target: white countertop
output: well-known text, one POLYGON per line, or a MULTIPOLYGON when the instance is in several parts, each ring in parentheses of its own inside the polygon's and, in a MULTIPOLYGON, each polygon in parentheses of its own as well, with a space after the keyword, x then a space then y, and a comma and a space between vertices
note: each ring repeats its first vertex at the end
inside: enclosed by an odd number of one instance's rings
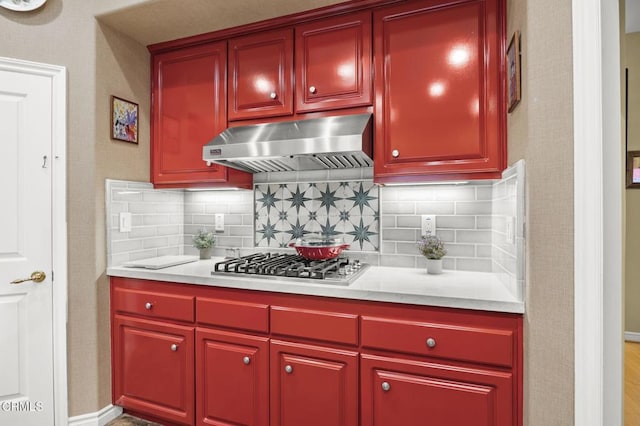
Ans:
POLYGON ((224 260, 220 258, 213 258, 176 266, 153 270, 120 266, 107 268, 107 275, 112 276, 243 289, 362 300, 377 301, 513 313, 524 313, 524 302, 518 299, 503 285, 495 274, 491 273, 444 270, 441 275, 428 275, 425 270, 405 268, 371 266, 354 282, 349 285, 324 284, 315 280, 298 281, 282 279, 249 277, 245 275, 211 275, 215 263, 224 260))

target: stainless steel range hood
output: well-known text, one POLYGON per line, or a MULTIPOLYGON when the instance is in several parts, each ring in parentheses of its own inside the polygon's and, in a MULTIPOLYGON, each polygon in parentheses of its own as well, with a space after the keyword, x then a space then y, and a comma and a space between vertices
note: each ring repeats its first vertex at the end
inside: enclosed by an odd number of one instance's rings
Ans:
POLYGON ((325 117, 302 120, 251 125, 229 128, 205 145, 203 149, 203 160, 254 173, 261 172, 355 168, 372 166, 372 114, 363 114, 325 117))

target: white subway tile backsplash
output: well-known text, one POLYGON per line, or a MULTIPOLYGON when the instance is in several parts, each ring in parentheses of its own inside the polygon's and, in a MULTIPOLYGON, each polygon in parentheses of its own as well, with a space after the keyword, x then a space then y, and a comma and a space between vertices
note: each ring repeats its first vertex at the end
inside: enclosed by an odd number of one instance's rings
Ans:
POLYGON ((396 217, 396 226, 399 228, 412 228, 419 229, 421 225, 421 218, 418 216, 410 216, 400 215, 396 217))
POLYGON ((417 229, 412 229, 390 228, 384 228, 383 233, 384 239, 388 241, 405 241, 416 242, 418 237, 417 234, 417 229))
POLYGON ((143 246, 145 249, 152 248, 166 247, 170 244, 169 243, 168 237, 157 237, 153 238, 147 238, 143 240, 143 246))
POLYGON ((415 203, 407 202, 389 202, 381 201, 380 206, 380 215, 407 214, 415 214, 415 203))
POLYGON ((456 230, 455 241, 459 243, 470 243, 491 244, 491 231, 487 230, 456 230))
MULTIPOLYGON (((415 203, 416 207, 415 210, 418 215, 425 214, 450 215, 456 213, 455 208, 456 203, 448 201, 438 201, 424 202, 420 201, 415 203)), ((469 214, 471 213, 463 213, 457 214, 469 214)))
POLYGON ((247 254, 259 246, 268 249, 283 247, 299 232, 327 232, 344 237, 353 246, 345 253, 374 265, 424 268, 427 264, 415 245, 421 233, 421 214, 437 215, 437 234, 446 244, 448 253, 443 260, 443 268, 472 271, 495 272, 515 296, 522 295, 525 276, 524 162, 520 161, 507 169, 499 182, 483 181, 467 185, 375 186, 372 181, 372 168, 344 170, 262 173, 254 175, 255 191, 201 191, 155 190, 147 183, 107 180, 107 233, 109 265, 116 265, 131 260, 168 254, 198 254, 192 246, 192 236, 199 229, 213 230, 216 213, 225 213, 225 230, 216 232, 217 240, 213 255, 224 256, 227 248, 239 248, 247 254), (122 233, 118 230, 120 212, 132 212, 132 232, 122 233), (507 221, 515 217, 514 242, 507 241, 507 221), (268 236, 268 227, 274 232, 268 236))
POLYGON ((469 202, 464 201, 456 203, 455 214, 458 215, 492 215, 492 201, 477 201, 469 202))
POLYGON ((110 219, 107 223, 107 247, 108 265, 117 265, 127 261, 153 257, 164 254, 182 254, 182 241, 184 213, 183 191, 173 190, 156 190, 150 183, 120 181, 107 179, 106 184, 106 214, 110 219), (119 232, 119 215, 122 211, 132 213, 132 228, 130 232, 119 232))
MULTIPOLYGON (((476 216, 466 215, 468 216, 442 215, 438 215, 436 222, 438 228, 468 229, 476 229, 476 216)), ((415 225, 416 227, 420 226, 420 217, 415 217, 418 219, 418 223, 415 225)))
POLYGON ((447 256, 452 257, 474 257, 476 254, 476 246, 472 244, 466 244, 450 243, 446 245, 447 252, 447 256))
POLYGON ((475 246, 476 250, 475 256, 479 258, 491 258, 492 256, 492 245, 488 244, 484 245, 483 244, 479 244, 475 246))

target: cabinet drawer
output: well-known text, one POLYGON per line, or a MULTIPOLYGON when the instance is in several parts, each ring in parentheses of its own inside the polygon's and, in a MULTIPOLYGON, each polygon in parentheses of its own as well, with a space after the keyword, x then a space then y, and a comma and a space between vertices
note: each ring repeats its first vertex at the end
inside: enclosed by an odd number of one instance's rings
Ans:
POLYGON ((197 298, 196 303, 196 317, 198 323, 216 326, 267 333, 269 330, 269 306, 264 304, 249 303, 217 299, 197 298))
POLYGON ((300 309, 276 306, 272 306, 271 311, 271 329, 273 333, 310 339, 354 345, 358 345, 358 315, 351 314, 300 309))
POLYGON ((513 352, 514 336, 511 330, 462 326, 446 324, 407 321, 373 317, 362 317, 361 323, 362 345, 364 347, 416 354, 456 360, 490 364, 510 367, 513 363, 513 352))
POLYGON ((113 294, 113 309, 118 312, 140 315, 152 318, 160 318, 179 321, 194 322, 194 297, 154 292, 149 292, 127 289, 116 288, 113 294))

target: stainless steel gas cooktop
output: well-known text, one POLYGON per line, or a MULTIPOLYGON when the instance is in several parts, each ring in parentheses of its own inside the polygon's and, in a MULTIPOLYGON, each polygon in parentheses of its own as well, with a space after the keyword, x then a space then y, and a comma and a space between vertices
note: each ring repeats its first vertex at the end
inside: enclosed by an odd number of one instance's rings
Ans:
POLYGON ((348 285, 357 279, 370 265, 341 256, 333 259, 321 260, 309 260, 297 254, 267 253, 258 253, 236 258, 232 258, 216 263, 211 275, 243 275, 258 278, 290 280, 300 282, 313 282, 327 284, 348 285))

